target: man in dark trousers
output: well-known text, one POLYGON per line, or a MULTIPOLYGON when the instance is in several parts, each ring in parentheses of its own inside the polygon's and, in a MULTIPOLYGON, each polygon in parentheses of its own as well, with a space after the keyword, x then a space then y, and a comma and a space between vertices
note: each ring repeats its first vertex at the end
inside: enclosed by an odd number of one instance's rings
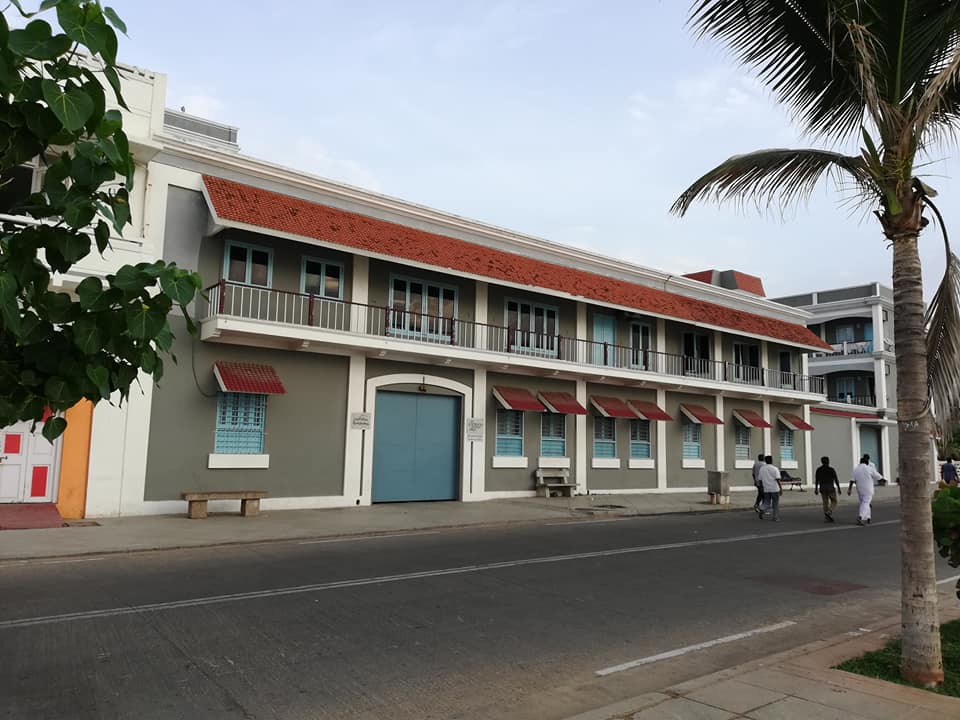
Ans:
POLYGON ((760 512, 760 506, 764 499, 764 493, 762 485, 759 478, 759 470, 764 466, 764 456, 762 453, 757 456, 757 460, 753 463, 752 474, 753 482, 757 489, 757 494, 754 506, 754 510, 760 512))
POLYGON ((825 456, 821 458, 821 466, 817 469, 815 477, 815 494, 821 495, 825 522, 831 523, 835 522, 833 512, 837 505, 838 497, 841 492, 841 488, 836 471, 829 465, 829 457, 825 456))
POLYGON ((946 462, 940 467, 941 478, 944 483, 949 486, 953 485, 957 485, 958 474, 956 465, 954 465, 953 458, 949 457, 946 462))

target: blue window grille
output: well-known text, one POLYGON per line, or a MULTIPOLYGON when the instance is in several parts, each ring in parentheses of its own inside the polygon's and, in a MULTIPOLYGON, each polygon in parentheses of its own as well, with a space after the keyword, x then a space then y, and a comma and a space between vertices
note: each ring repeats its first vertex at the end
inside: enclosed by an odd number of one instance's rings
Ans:
POLYGON ((781 461, 786 460, 791 461, 795 460, 794 443, 794 431, 787 428, 780 428, 780 457, 781 461))
POLYGON ((630 457, 637 459, 651 459, 650 424, 649 420, 637 419, 631 421, 630 457))
POLYGON ((751 459, 752 455, 750 447, 750 429, 741 424, 737 424, 735 428, 735 459, 751 459))
POLYGON ((683 434, 682 459, 701 459, 702 455, 701 428, 699 424, 687 421, 683 425, 683 434))
POLYGON ((496 422, 495 456, 513 456, 518 457, 523 455, 523 412, 514 410, 497 410, 496 422))
POLYGON ((601 417, 594 417, 594 458, 617 458, 616 445, 616 423, 615 418, 601 417))
POLYGON ((541 446, 540 455, 546 457, 566 457, 566 450, 565 432, 566 426, 566 416, 561 414, 545 413, 541 415, 541 446))
POLYGON ((245 393, 220 393, 218 397, 217 418, 215 433, 215 452, 222 454, 259 454, 263 453, 264 441, 266 395, 245 393))

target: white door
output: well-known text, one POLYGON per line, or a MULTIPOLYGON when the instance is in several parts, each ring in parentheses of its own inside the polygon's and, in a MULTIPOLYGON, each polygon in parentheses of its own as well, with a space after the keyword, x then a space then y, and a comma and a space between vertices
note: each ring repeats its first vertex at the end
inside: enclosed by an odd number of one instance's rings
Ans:
POLYGON ((30 432, 31 423, 24 422, 0 430, 0 503, 32 502, 50 502, 54 501, 59 471, 60 441, 50 444, 41 434, 42 425, 38 424, 35 433, 30 432))

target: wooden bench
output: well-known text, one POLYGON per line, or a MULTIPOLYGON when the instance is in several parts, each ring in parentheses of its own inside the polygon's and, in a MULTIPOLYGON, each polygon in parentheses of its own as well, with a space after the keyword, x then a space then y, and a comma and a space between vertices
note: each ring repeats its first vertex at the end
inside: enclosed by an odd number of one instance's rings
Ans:
POLYGON ((781 475, 780 479, 781 485, 788 485, 791 490, 798 489, 802 492, 804 491, 802 478, 791 476, 787 470, 781 470, 781 475))
POLYGON ((260 502, 268 493, 264 491, 216 491, 214 492, 197 492, 183 493, 182 498, 188 502, 188 518, 193 519, 203 519, 208 517, 208 500, 224 500, 239 499, 241 503, 240 514, 245 517, 251 517, 259 514, 260 502))
POLYGON ((571 482, 569 476, 569 470, 565 468, 538 468, 536 471, 536 491, 538 497, 544 497, 548 498, 553 496, 572 497, 576 484, 571 482))

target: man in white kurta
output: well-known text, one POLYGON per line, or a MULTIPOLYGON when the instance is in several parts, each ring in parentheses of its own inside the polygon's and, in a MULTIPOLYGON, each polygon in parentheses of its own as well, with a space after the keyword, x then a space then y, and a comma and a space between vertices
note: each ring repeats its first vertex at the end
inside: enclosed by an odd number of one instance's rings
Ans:
POLYGON ((859 498, 859 509, 857 521, 858 525, 870 524, 871 520, 871 504, 874 493, 875 483, 883 478, 870 464, 865 456, 854 469, 848 492, 850 496, 853 486, 856 485, 859 498))

